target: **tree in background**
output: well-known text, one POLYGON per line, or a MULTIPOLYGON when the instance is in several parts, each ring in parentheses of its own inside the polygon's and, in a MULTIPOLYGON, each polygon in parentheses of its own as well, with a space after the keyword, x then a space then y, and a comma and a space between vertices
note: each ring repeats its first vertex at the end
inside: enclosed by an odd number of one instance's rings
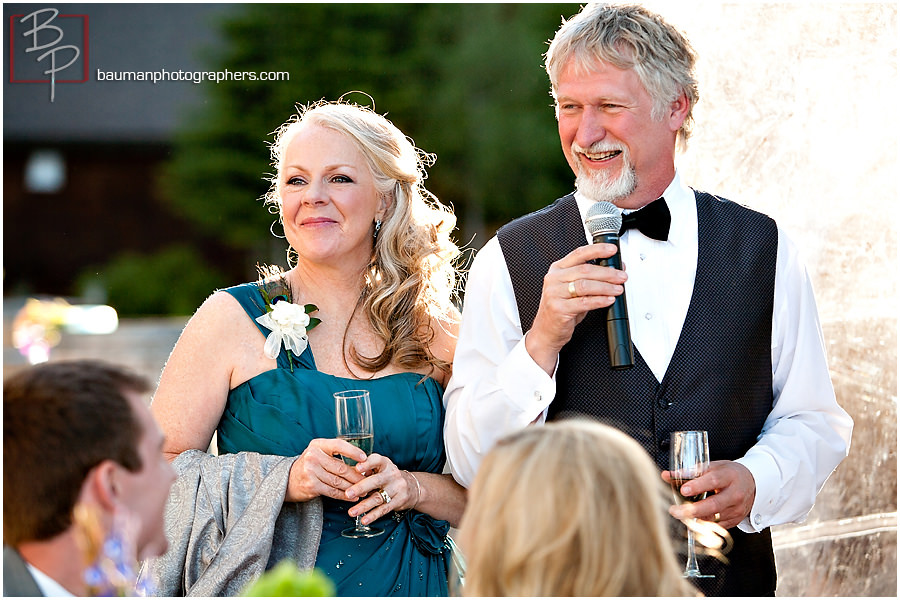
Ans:
MULTIPOLYGON (((438 155, 427 185, 441 201, 454 207, 460 220, 460 242, 479 249, 498 226, 515 217, 542 206, 572 189, 572 178, 559 147, 547 77, 542 68, 542 56, 561 19, 576 13, 580 5, 550 4, 270 4, 249 6, 223 22, 224 51, 209 58, 209 70, 261 72, 288 71, 291 81, 229 81, 205 88, 209 96, 202 110, 190 118, 178 138, 162 183, 173 210, 246 253, 248 271, 258 260, 283 264, 285 244, 267 233, 277 217, 266 212, 259 200, 268 187, 270 133, 293 112, 295 104, 337 99, 348 92, 361 91, 373 98, 376 111, 386 115, 422 149, 438 155)), ((371 102, 364 94, 350 94, 347 99, 370 106, 371 102)))

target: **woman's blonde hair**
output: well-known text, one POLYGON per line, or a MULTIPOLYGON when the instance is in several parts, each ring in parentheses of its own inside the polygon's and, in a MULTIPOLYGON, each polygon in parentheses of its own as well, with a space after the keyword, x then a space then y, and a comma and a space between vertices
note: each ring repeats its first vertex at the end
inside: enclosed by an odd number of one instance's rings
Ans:
POLYGON ((416 148, 412 141, 387 119, 368 108, 342 101, 330 102, 322 101, 304 106, 275 132, 275 140, 271 147, 271 156, 276 172, 265 198, 268 205, 277 206, 280 216, 283 160, 287 146, 302 126, 313 124, 337 131, 347 136, 361 152, 374 178, 377 191, 386 201, 387 209, 373 245, 373 255, 365 276, 365 284, 360 303, 373 329, 385 343, 383 351, 375 357, 360 356, 351 344, 350 351, 352 359, 365 369, 375 372, 393 363, 411 371, 425 366, 449 371, 449 363, 432 355, 428 349, 434 337, 434 321, 454 320, 456 314, 452 302, 457 292, 458 277, 455 262, 461 252, 449 236, 456 224, 455 215, 424 187, 425 167, 433 164, 435 157, 416 148))
POLYGON ((467 561, 464 592, 468 596, 696 596, 696 591, 683 580, 673 547, 667 507, 671 500, 653 462, 639 444, 617 429, 584 419, 571 419, 527 428, 503 439, 486 456, 470 489, 468 503, 461 525, 460 544, 467 561))

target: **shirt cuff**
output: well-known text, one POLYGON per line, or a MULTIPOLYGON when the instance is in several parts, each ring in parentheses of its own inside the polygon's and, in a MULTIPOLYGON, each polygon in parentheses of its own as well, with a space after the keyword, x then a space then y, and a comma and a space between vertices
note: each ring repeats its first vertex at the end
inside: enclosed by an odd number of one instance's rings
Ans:
POLYGON ((734 461, 744 466, 750 471, 755 483, 755 493, 754 502, 749 514, 738 526, 740 530, 749 533, 757 533, 769 527, 780 504, 778 497, 779 489, 776 478, 766 476, 767 473, 778 473, 778 466, 772 457, 764 453, 757 452, 748 454, 734 461))
POLYGON ((549 376, 533 359, 525 347, 524 336, 513 348, 507 358, 500 366, 498 370, 498 382, 500 386, 514 405, 523 413, 531 416, 529 420, 533 420, 544 415, 551 402, 555 398, 556 386, 555 378, 549 376))

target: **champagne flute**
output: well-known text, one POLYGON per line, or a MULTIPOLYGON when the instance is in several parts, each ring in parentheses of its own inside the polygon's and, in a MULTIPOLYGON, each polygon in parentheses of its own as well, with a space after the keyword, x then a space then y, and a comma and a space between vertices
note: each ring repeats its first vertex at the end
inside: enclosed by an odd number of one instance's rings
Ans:
POLYGON ((466 594, 464 592, 466 568, 466 560, 461 550, 452 537, 448 536, 446 539, 450 547, 450 563, 448 571, 448 595, 451 597, 462 597, 466 594))
MULTIPOLYGON (((708 436, 707 431, 677 431, 671 433, 670 456, 670 468, 672 480, 672 485, 676 500, 679 504, 692 503, 705 499, 707 492, 688 497, 682 495, 681 488, 685 483, 702 475, 709 467, 709 459, 708 436)), ((687 561, 683 576, 690 578, 711 578, 716 576, 702 574, 697 563, 693 530, 690 523, 687 527, 687 561)))
MULTIPOLYGON (((370 399, 368 390, 349 390, 341 392, 334 393, 337 430, 337 437, 346 441, 364 451, 367 455, 372 452, 374 436, 370 399)), ((379 527, 362 525, 360 521, 361 515, 357 515, 355 527, 349 527, 341 532, 342 537, 355 538, 372 537, 383 534, 384 530, 379 527)), ((342 455, 343 461, 350 466, 355 466, 357 461, 342 455)))

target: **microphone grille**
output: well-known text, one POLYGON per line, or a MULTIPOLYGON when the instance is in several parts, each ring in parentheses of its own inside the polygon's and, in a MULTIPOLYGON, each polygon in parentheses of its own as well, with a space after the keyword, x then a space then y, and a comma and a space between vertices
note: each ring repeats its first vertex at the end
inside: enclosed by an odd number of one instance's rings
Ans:
POLYGON ((588 210, 585 219, 585 223, 589 231, 592 236, 602 232, 614 232, 618 234, 622 224, 622 215, 620 209, 611 202, 604 201, 600 201, 593 204, 588 210))

